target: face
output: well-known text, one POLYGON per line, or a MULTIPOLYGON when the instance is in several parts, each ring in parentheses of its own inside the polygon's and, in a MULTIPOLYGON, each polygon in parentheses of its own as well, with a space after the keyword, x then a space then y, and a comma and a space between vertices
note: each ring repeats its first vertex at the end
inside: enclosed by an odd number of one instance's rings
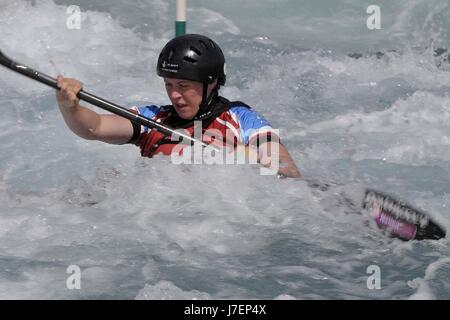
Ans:
MULTIPOLYGON (((165 85, 167 93, 178 115, 183 119, 190 120, 197 114, 202 99, 203 83, 194 81, 180 79, 164 78, 165 85)), ((208 95, 214 87, 216 82, 212 84, 208 85, 208 95)))

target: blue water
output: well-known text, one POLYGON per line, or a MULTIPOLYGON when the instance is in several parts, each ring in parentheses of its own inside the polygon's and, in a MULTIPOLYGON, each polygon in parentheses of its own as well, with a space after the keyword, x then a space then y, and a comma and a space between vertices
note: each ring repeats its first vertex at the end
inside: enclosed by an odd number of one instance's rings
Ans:
MULTIPOLYGON (((243 100, 265 115, 280 132, 284 141, 305 177, 333 184, 327 191, 311 188, 303 181, 279 180, 270 176, 261 176, 255 166, 172 165, 169 158, 144 159, 135 146, 114 146, 78 138, 65 125, 55 103, 53 91, 5 69, 0 69, 0 299, 124 298, 129 299, 449 299, 450 253, 447 240, 403 242, 383 236, 366 216, 358 214, 365 187, 370 187, 390 193, 428 212, 446 228, 450 222, 450 77, 447 53, 436 55, 437 48, 449 48, 448 1, 297 1, 293 0, 247 1, 190 0, 188 11, 188 31, 207 34, 221 44, 227 58, 228 82, 222 93, 232 100, 243 100), (371 4, 379 4, 382 15, 382 30, 367 30, 367 6, 371 4), (74 264, 81 268, 81 290, 70 290, 66 288, 67 267, 74 264), (381 289, 369 290, 367 267, 374 265, 381 269, 381 289)), ((160 0, 130 1, 77 1, 83 12, 81 30, 66 29, 68 0, 0 1, 0 49, 15 59, 51 75, 60 73, 83 80, 86 90, 125 106, 168 102, 161 79, 155 75, 155 64, 160 49, 173 36, 174 3, 160 0)))

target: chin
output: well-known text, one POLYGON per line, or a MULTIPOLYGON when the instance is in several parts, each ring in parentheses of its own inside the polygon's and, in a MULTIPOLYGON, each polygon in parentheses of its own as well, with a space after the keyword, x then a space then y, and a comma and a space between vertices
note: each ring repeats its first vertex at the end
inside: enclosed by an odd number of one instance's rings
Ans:
POLYGON ((191 112, 190 111, 186 111, 180 110, 182 111, 177 111, 178 115, 183 119, 188 120, 192 119, 195 115, 191 112))

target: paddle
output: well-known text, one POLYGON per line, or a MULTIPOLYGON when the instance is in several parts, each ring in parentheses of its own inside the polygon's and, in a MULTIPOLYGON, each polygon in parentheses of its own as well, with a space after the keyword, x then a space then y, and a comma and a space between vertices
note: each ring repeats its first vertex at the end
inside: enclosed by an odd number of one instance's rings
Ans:
POLYGON ((446 237, 446 230, 432 220, 428 214, 390 196, 374 190, 368 189, 367 188, 363 202, 363 206, 374 219, 379 228, 386 230, 392 236, 397 237, 403 240, 411 240, 438 239, 446 237))
MULTIPOLYGON (((363 202, 363 206, 372 216, 380 228, 387 231, 389 235, 405 240, 441 239, 445 237, 446 231, 429 217, 429 215, 393 198, 383 193, 372 190, 366 190, 365 196, 363 202)), ((79 99, 83 100, 105 110, 128 119, 141 125, 156 129, 162 133, 168 135, 174 135, 175 137, 187 139, 193 143, 201 143, 204 148, 208 145, 204 142, 170 128, 150 119, 134 113, 125 108, 89 93, 82 90, 77 94, 79 99)), ((16 72, 47 85, 59 91, 56 79, 39 72, 19 63, 15 62, 3 54, 0 49, 0 64, 16 72)), ((329 187, 325 184, 317 184, 311 183, 311 187, 323 189, 329 187)))
MULTIPOLYGON (((125 108, 82 90, 77 95, 78 98, 110 112, 123 117, 144 126, 156 129, 167 136, 174 135, 172 136, 179 139, 181 138, 189 140, 192 143, 200 143, 205 148, 207 144, 188 135, 163 125, 153 120, 132 112, 125 108)), ((55 79, 47 75, 32 69, 29 67, 18 63, 12 60, 3 54, 0 49, 0 64, 12 70, 30 78, 40 82, 53 88, 59 90, 55 79)))
MULTIPOLYGON (((427 239, 434 240, 445 238, 446 234, 445 229, 433 220, 429 214, 419 210, 404 202, 399 200, 388 194, 371 189, 366 188, 363 198, 362 206, 365 216, 371 217, 382 231, 389 236, 401 239, 406 241, 411 240, 423 240, 427 239)), ((310 177, 306 181, 309 187, 324 192, 335 194, 339 194, 347 207, 351 209, 351 212, 360 212, 360 204, 356 204, 353 200, 340 191, 338 191, 342 185, 335 182, 322 182, 310 177), (333 189, 337 186, 338 190, 333 189)))

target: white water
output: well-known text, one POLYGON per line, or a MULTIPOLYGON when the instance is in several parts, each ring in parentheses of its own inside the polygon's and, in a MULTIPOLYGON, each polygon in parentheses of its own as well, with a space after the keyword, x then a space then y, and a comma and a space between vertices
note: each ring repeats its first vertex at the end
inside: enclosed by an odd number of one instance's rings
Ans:
MULTIPOLYGON (((344 196, 359 204, 365 187, 375 188, 395 195, 431 213, 444 227, 449 225, 450 189, 450 84, 449 65, 428 46, 432 36, 436 47, 448 47, 447 34, 438 30, 445 22, 441 15, 449 10, 446 1, 401 1, 389 8, 381 35, 364 30, 365 8, 362 4, 361 31, 352 31, 357 23, 348 17, 360 6, 357 1, 341 1, 336 7, 318 6, 308 2, 301 11, 295 1, 246 1, 242 8, 237 1, 193 1, 189 3, 190 31, 207 33, 223 46, 228 62, 228 83, 222 94, 232 99, 245 101, 264 114, 281 133, 284 141, 306 177, 340 183, 326 192, 311 189, 303 182, 260 176, 258 168, 247 166, 174 166, 168 158, 142 159, 134 146, 114 146, 79 139, 67 129, 57 109, 52 90, 2 68, 0 74, 0 299, 20 298, 232 299, 247 298, 282 299, 366 299, 449 298, 448 240, 405 243, 384 237, 365 217, 355 214, 358 210, 343 201, 344 196), (78 265, 82 270, 81 290, 66 289, 67 266, 78 265), (369 290, 366 286, 370 264, 381 267, 381 290, 369 290), (357 60, 347 56, 355 51, 368 54, 357 60), (323 22, 328 21, 337 34, 331 34, 323 22), (385 52, 380 59, 368 52, 385 52), (384 32, 397 37, 383 37, 384 32)), ((168 102, 161 81, 154 72, 158 52, 173 33, 172 6, 160 0, 134 1, 126 4, 118 1, 79 3, 84 11, 81 30, 68 30, 65 25, 67 1, 0 1, 0 50, 17 60, 53 76, 60 72, 85 81, 86 90, 125 106, 168 102)))

